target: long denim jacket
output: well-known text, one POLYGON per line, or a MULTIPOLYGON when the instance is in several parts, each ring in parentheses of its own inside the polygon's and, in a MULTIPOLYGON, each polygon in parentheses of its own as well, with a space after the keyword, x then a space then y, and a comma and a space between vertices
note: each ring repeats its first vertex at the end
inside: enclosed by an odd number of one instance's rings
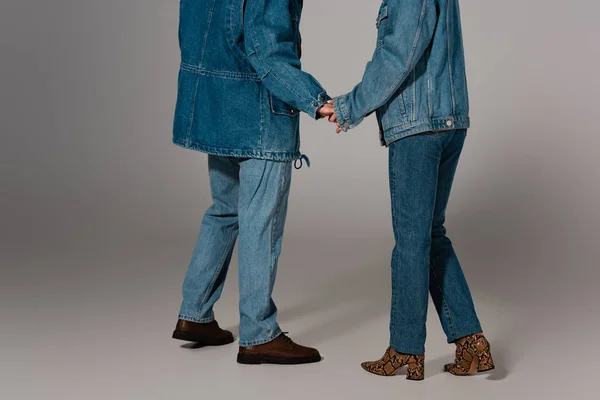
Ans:
POLYGON ((317 119, 318 109, 330 99, 319 83, 310 75, 300 70, 301 40, 299 26, 303 0, 180 0, 180 31, 181 63, 178 86, 178 98, 175 113, 173 142, 177 145, 216 155, 275 160, 293 160, 301 158, 299 134, 299 110, 317 119))
POLYGON ((342 129, 347 130, 357 126, 365 117, 375 111, 379 122, 381 145, 388 145, 392 142, 407 136, 427 131, 438 131, 468 128, 470 123, 467 84, 458 0, 383 0, 377 19, 378 36, 377 46, 372 59, 367 65, 362 81, 349 93, 335 99, 335 110, 342 129))

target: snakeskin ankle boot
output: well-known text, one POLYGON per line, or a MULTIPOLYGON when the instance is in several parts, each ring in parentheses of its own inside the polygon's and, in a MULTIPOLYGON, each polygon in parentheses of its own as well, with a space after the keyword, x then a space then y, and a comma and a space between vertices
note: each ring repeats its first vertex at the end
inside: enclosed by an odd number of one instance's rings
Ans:
POLYGON ((479 333, 461 338, 456 341, 456 357, 454 363, 445 365, 445 370, 453 375, 464 376, 469 375, 475 372, 484 372, 492 370, 495 368, 494 362, 490 350, 490 344, 482 333, 479 333))
POLYGON ((384 355, 380 360, 369 362, 364 362, 361 364, 362 368, 371 373, 382 376, 392 376, 396 374, 405 366, 407 366, 407 372, 406 379, 410 380, 419 381, 424 379, 424 355, 411 355, 398 353, 389 346, 384 355))

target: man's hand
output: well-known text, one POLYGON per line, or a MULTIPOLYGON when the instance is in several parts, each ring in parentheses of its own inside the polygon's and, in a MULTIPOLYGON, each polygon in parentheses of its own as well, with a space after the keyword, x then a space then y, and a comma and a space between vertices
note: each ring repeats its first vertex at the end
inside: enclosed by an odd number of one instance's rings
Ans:
POLYGON ((337 127, 336 132, 338 134, 342 132, 342 130, 338 122, 338 119, 334 109, 334 100, 329 100, 328 103, 323 106, 317 110, 317 112, 320 117, 321 118, 328 117, 329 122, 336 123, 337 127))
POLYGON ((327 103, 317 110, 317 112, 320 118, 330 117, 335 114, 334 113, 334 109, 332 101, 327 103))

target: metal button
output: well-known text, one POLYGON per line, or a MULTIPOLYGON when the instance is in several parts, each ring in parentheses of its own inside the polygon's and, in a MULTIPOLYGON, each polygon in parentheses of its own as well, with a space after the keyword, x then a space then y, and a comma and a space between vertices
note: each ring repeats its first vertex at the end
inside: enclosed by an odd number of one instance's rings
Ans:
POLYGON ((318 102, 314 102, 313 105, 313 106, 318 107, 319 105, 319 103, 318 102))
POLYGON ((449 127, 453 126, 453 121, 449 120, 446 122, 447 127, 448 126, 449 127))
POLYGON ((296 110, 292 109, 290 110, 291 114, 294 114, 296 112, 294 111, 296 110))

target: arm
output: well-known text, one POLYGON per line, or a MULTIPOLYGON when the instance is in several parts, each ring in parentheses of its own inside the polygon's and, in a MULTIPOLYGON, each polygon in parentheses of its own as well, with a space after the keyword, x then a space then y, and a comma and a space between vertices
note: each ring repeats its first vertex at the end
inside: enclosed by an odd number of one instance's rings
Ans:
POLYGON ((422 56, 432 40, 438 18, 436 0, 388 0, 388 13, 389 17, 387 23, 391 24, 388 35, 384 37, 383 44, 377 48, 371 61, 367 65, 362 81, 349 93, 335 99, 334 104, 337 120, 342 130, 346 131, 357 126, 368 115, 388 102, 393 95, 400 87, 415 67, 415 65, 422 56))
POLYGON ((259 75, 263 84, 275 97, 308 114, 315 119, 319 118, 318 110, 331 99, 316 79, 309 74, 301 70, 301 62, 294 49, 294 30, 291 12, 288 1, 274 0, 247 0, 244 15, 245 45, 247 55, 250 62, 259 75))

